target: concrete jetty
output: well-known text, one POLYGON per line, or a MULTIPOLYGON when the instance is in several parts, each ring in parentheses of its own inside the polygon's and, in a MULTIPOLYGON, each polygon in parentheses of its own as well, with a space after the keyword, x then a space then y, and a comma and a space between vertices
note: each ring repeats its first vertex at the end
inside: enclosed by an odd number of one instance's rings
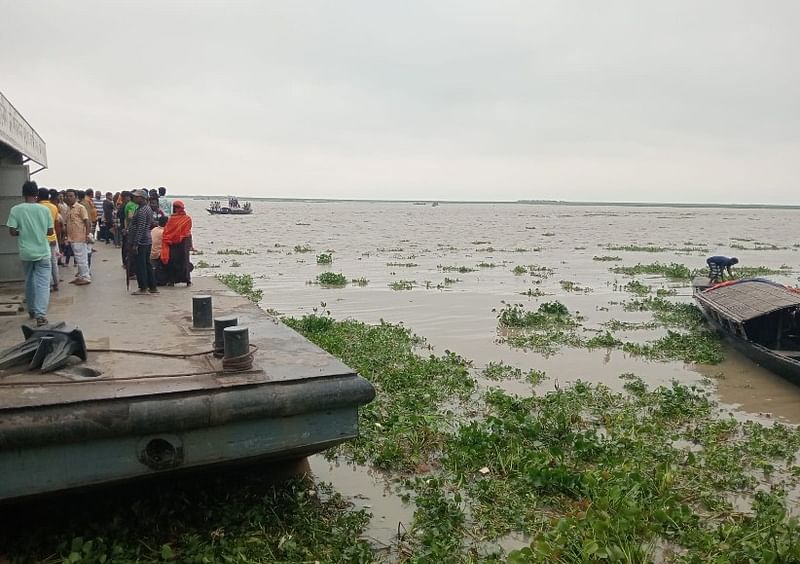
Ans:
MULTIPOLYGON (((67 321, 81 327, 88 350, 88 359, 46 374, 23 367, 0 369, 0 500, 9 499, 199 467, 259 458, 283 459, 305 457, 358 435, 357 408, 373 399, 374 387, 352 370, 213 278, 197 277, 191 287, 164 287, 158 295, 132 296, 127 289, 118 248, 97 243, 92 262, 93 282, 87 286, 70 285, 73 267, 61 267, 61 290, 51 294, 49 321, 67 321), (211 295, 214 317, 233 316, 249 331, 249 342, 257 347, 250 370, 228 373, 211 353, 214 331, 192 328, 192 296, 211 295)), ((14 311, 22 296, 20 285, 0 284, 0 306, 7 307, 0 318, 0 350, 24 341, 20 325, 28 323, 27 313, 14 311)))

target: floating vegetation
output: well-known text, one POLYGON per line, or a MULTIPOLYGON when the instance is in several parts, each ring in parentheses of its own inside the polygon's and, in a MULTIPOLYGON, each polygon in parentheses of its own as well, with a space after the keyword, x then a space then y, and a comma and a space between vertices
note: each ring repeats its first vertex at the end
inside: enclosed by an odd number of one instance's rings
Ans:
POLYGON ((233 249, 227 248, 225 249, 217 250, 215 254, 222 255, 251 255, 256 254, 256 251, 249 249, 233 249))
POLYGON ((484 378, 495 381, 507 379, 526 380, 535 385, 540 383, 546 379, 546 375, 544 371, 532 369, 528 371, 524 371, 519 368, 507 364, 502 361, 497 362, 489 362, 486 367, 481 373, 484 378))
POLYGON ((546 293, 539 288, 529 288, 529 289, 523 292, 521 292, 521 295, 524 295, 530 297, 541 297, 547 295, 546 293))
POLYGON ((645 274, 659 275, 674 280, 680 280, 687 281, 692 279, 694 272, 684 265, 677 263, 664 264, 656 262, 655 263, 645 264, 640 263, 634 266, 627 266, 613 267, 610 269, 612 273, 634 276, 645 274))
POLYGON ((651 330, 656 328, 660 325, 655 322, 629 322, 613 319, 602 324, 602 325, 611 331, 623 331, 646 330, 651 330))
POLYGON ((612 251, 622 251, 639 252, 660 253, 667 252, 674 249, 667 247, 652 245, 638 245, 632 244, 630 245, 606 245, 605 249, 612 251))
POLYGON ((667 335, 652 342, 644 343, 625 343, 621 349, 626 352, 653 360, 664 361, 681 359, 687 362, 693 362, 713 365, 722 361, 724 357, 719 340, 715 334, 709 331, 701 331, 684 333, 668 330, 667 335))
POLYGON ((340 273, 329 272, 325 272, 317 275, 316 281, 321 285, 333 287, 341 287, 346 285, 348 281, 344 275, 340 273))
POLYGON ((487 241, 475 240, 477 241, 472 241, 471 244, 476 245, 483 245, 481 244, 490 245, 491 243, 491 241, 487 241))
POLYGON ((417 263, 408 262, 402 263, 404 262, 388 262, 387 261, 386 266, 393 267, 402 267, 411 268, 419 266, 417 263))
POLYGON ((390 247, 388 248, 378 248, 377 251, 380 252, 402 252, 405 250, 401 247, 390 247))
POLYGON ((593 291, 592 288, 581 286, 577 283, 573 281, 561 280, 559 283, 562 289, 567 292, 584 293, 589 293, 593 291))
POLYGON ((437 268, 445 272, 450 272, 467 273, 474 272, 477 270, 466 266, 457 266, 437 265, 437 268))
POLYGON ((530 275, 541 279, 545 279, 552 275, 554 271, 553 269, 548 267, 535 265, 517 265, 511 271, 516 275, 530 274, 530 275))
POLYGON ((636 280, 634 280, 627 283, 624 287, 625 291, 632 293, 639 296, 643 296, 648 295, 651 291, 651 287, 640 282, 636 280))
POLYGON ((216 278, 237 293, 244 296, 253 302, 258 303, 263 297, 263 290, 254 288, 253 279, 252 275, 248 274, 218 274, 216 278))
POLYGON ((497 265, 494 263, 482 262, 477 264, 478 269, 479 268, 495 268, 497 265))
POLYGON ((670 296, 674 296, 677 295, 677 290, 674 288, 667 288, 663 287, 656 290, 656 295, 660 297, 670 296))
POLYGON ((355 285, 360 287, 364 287, 368 285, 369 281, 367 278, 363 277, 359 278, 355 278, 351 280, 351 283, 355 285))
POLYGON ((320 265, 325 265, 332 264, 333 260, 332 253, 322 253, 316 256, 316 263, 320 265))
POLYGON ((556 235, 554 232, 546 232, 541 234, 543 235, 541 236, 546 237, 552 237, 556 235))
POLYGON ((325 316, 311 315, 298 319, 284 319, 285 323, 342 360, 376 387, 376 397, 372 402, 359 408, 359 437, 337 447, 336 451, 359 463, 369 462, 379 469, 413 473, 423 464, 428 464, 441 453, 452 429, 451 416, 446 416, 441 409, 445 401, 466 401, 477 385, 470 371, 472 363, 453 353, 420 356, 415 351, 425 343, 401 326, 384 323, 372 326, 351 320, 335 321, 325 316))
POLYGON ((241 263, 240 263, 236 260, 232 260, 231 264, 230 262, 230 267, 235 268, 241 267, 241 263))
POLYGON ((498 321, 501 326, 512 328, 561 329, 577 327, 578 322, 565 305, 557 301, 541 303, 536 311, 526 310, 522 304, 507 304, 497 315, 498 321))
POLYGON ((669 301, 661 297, 648 296, 648 297, 625 302, 623 308, 627 311, 648 311, 654 313, 654 319, 665 326, 678 327, 689 329, 694 329, 703 324, 703 315, 699 308, 690 303, 678 302, 669 301))
POLYGON ((416 282, 407 280, 397 280, 399 281, 394 281, 389 284, 389 286, 392 290, 399 291, 408 290, 412 290, 416 282))
POLYGON ((595 261, 602 262, 606 262, 621 261, 622 259, 621 257, 617 256, 604 255, 602 256, 593 256, 592 260, 595 261))
POLYGON ((733 267, 734 271, 734 278, 744 278, 775 275, 784 275, 792 272, 792 267, 787 265, 783 265, 778 269, 762 266, 749 267, 737 265, 733 267))
POLYGON ((496 251, 496 249, 490 246, 486 247, 480 248, 476 248, 476 252, 483 252, 492 253, 496 251))
POLYGON ((202 259, 201 259, 195 264, 196 268, 201 269, 210 268, 208 269, 220 268, 220 264, 211 264, 202 259))
POLYGON ((775 245, 771 243, 765 243, 754 241, 751 246, 740 244, 742 243, 732 243, 730 246, 731 249, 739 250, 758 251, 770 251, 787 250, 789 247, 783 247, 775 245))
POLYGON ((314 249, 308 246, 304 245, 295 245, 293 249, 295 253, 309 253, 314 251, 314 249))

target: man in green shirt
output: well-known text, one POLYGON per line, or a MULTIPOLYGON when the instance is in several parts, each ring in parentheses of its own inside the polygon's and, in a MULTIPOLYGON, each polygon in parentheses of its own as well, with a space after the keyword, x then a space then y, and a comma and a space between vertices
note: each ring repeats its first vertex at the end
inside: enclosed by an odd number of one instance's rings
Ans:
POLYGON ((50 259, 51 254, 48 237, 54 233, 54 224, 52 216, 48 209, 37 203, 38 189, 36 182, 28 181, 23 184, 22 194, 25 201, 12 207, 7 222, 11 236, 18 237, 19 255, 24 267, 26 302, 30 318, 35 319, 38 327, 48 323, 46 316, 49 304, 51 268, 50 259))

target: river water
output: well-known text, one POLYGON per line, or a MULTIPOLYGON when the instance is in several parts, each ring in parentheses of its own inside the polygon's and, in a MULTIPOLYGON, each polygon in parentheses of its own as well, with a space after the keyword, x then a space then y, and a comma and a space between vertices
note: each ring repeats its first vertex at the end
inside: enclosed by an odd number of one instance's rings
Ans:
MULTIPOLYGON (((736 255, 744 266, 792 267, 774 280, 796 285, 800 268, 800 233, 796 210, 494 204, 442 204, 323 202, 256 202, 251 216, 211 216, 204 211, 207 200, 187 200, 187 210, 193 217, 195 247, 204 251, 200 258, 213 267, 195 270, 195 274, 251 273, 264 293, 263 307, 294 316, 327 309, 336 318, 351 318, 371 323, 383 320, 404 325, 427 340, 439 354, 448 349, 472 360, 477 369, 501 360, 524 369, 544 370, 548 377, 541 389, 580 380, 621 388, 620 373, 633 372, 653 386, 676 380, 690 384, 710 377, 722 405, 740 416, 800 423, 800 390, 730 350, 724 362, 715 366, 698 366, 676 362, 650 362, 618 351, 565 349, 547 358, 498 343, 497 312, 506 303, 522 303, 532 308, 542 301, 557 300, 586 317, 585 326, 598 329, 607 320, 646 321, 651 314, 622 312, 621 302, 632 296, 619 287, 631 279, 609 272, 611 266, 679 262, 693 269, 704 267, 707 255, 736 255), (326 270, 344 274, 348 280, 366 278, 369 284, 330 289, 310 282, 326 270), (553 270, 547 278, 512 273, 514 266, 535 265, 553 270), (331 252, 332 265, 317 265, 316 254, 331 252), (389 285, 400 280, 412 282, 411 290, 394 290, 389 285), (660 248, 659 252, 608 249, 627 246, 660 248), (549 295, 535 299, 521 293, 535 287, 549 295), (565 291, 561 281, 575 282, 583 291, 565 291), (623 258, 618 262, 599 262, 592 258, 609 255, 623 258), (250 250, 248 255, 217 254, 225 249, 250 250), (469 267, 473 272, 458 272, 447 267, 469 267), (459 280, 445 285, 445 278, 459 280)), ((316 456, 310 461, 314 472, 375 514, 371 533, 378 542, 390 542, 399 521, 409 522, 411 509, 394 496, 382 480, 365 469, 337 466, 316 456)), ((636 277, 645 284, 677 290, 676 300, 691 301, 691 288, 654 276, 636 277)), ((530 385, 512 382, 504 385, 517 394, 530 393, 530 385)), ((650 340, 657 332, 634 331, 625 338, 650 340)))

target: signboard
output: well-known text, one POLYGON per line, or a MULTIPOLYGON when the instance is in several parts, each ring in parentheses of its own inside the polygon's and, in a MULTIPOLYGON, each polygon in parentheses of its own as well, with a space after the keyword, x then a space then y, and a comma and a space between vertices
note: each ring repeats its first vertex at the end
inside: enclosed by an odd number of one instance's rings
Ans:
POLYGON ((44 141, 20 114, 2 93, 0 93, 0 142, 4 143, 43 167, 47 166, 46 146, 44 141))

